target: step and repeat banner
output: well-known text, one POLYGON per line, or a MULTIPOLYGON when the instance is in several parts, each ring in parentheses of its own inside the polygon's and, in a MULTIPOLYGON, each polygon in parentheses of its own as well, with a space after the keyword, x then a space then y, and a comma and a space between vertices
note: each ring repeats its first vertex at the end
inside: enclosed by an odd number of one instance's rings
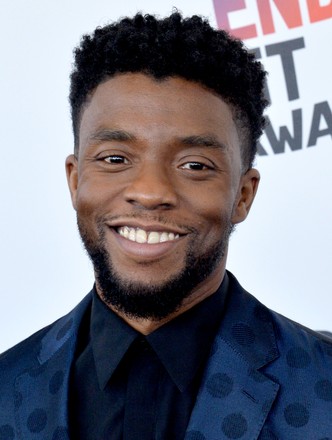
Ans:
POLYGON ((67 100, 73 48, 78 44, 81 35, 122 16, 132 15, 138 11, 166 15, 175 7, 187 15, 198 14, 207 17, 214 26, 226 29, 232 34, 244 40, 247 47, 255 53, 269 73, 266 94, 271 103, 267 111, 268 123, 260 143, 256 166, 261 172, 261 182, 256 201, 246 222, 238 226, 231 239, 228 266, 245 288, 274 310, 315 329, 332 330, 332 290, 330 276, 332 269, 332 60, 331 52, 332 24, 332 0, 179 0, 176 4, 168 0, 112 1, 56 0, 15 0, 0 3, 0 90, 1 158, 0 162, 1 218, 0 236, 1 242, 0 267, 2 285, 0 296, 0 352, 69 311, 92 288, 93 274, 89 261, 81 245, 65 179, 64 159, 73 149, 69 107, 67 100))

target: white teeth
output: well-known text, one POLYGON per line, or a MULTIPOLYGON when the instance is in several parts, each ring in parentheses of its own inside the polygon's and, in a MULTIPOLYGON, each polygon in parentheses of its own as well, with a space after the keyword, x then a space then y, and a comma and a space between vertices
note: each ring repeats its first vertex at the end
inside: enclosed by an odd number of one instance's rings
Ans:
POLYGON ((136 230, 136 239, 135 241, 139 243, 146 243, 147 239, 147 234, 145 230, 139 229, 140 230, 136 230))
POLYGON ((129 229, 128 239, 132 241, 136 241, 136 231, 133 229, 129 229))
POLYGON ((163 232, 160 236, 160 242, 165 242, 169 240, 169 234, 167 232, 163 232))
POLYGON ((151 244, 159 243, 160 241, 160 235, 162 235, 157 232, 150 232, 148 238, 148 243, 151 244))
POLYGON ((175 234, 171 232, 170 233, 166 232, 159 232, 155 231, 147 232, 145 230, 138 228, 134 228, 126 226, 118 228, 117 232, 123 237, 135 242, 140 243, 156 244, 174 240, 179 238, 179 234, 175 234))

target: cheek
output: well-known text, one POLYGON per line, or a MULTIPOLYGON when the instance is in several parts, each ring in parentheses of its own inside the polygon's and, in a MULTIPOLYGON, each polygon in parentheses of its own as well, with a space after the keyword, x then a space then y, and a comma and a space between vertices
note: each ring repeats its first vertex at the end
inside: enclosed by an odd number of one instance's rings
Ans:
POLYGON ((77 194, 76 209, 78 228, 85 244, 89 246, 91 249, 95 249, 96 244, 100 242, 101 238, 99 226, 103 214, 101 209, 103 205, 102 196, 103 192, 96 191, 94 186, 89 185, 88 182, 83 182, 79 187, 77 194))
POLYGON ((112 191, 112 186, 99 177, 91 174, 87 177, 83 174, 79 180, 76 199, 76 207, 78 215, 92 218, 100 216, 109 207, 112 200, 114 200, 114 195, 112 191))
POLYGON ((98 195, 94 191, 90 191, 88 185, 82 185, 77 192, 76 207, 77 215, 82 218, 87 219, 92 216, 92 214, 100 204, 100 202, 98 199, 98 195))
POLYGON ((211 228, 220 228, 225 222, 225 220, 230 220, 233 211, 234 201, 235 198, 230 191, 225 191, 221 188, 212 187, 208 190, 201 192, 195 189, 191 192, 194 196, 191 200, 191 209, 193 213, 195 213, 199 221, 200 227, 211 228))

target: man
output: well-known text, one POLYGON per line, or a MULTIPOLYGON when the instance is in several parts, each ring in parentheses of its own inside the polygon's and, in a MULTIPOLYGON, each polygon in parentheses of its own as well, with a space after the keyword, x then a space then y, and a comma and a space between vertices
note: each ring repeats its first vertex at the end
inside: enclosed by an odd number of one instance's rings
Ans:
POLYGON ((332 438, 332 344, 330 340, 267 309, 242 288, 231 274, 225 271, 228 242, 233 226, 245 220, 254 199, 259 181, 259 173, 253 167, 257 141, 264 125, 263 113, 266 103, 263 93, 265 74, 261 66, 243 46, 224 32, 213 30, 206 21, 196 16, 184 20, 178 12, 162 20, 149 16, 138 15, 96 30, 92 36, 85 36, 76 51, 70 96, 76 152, 67 158, 66 167, 69 186, 82 240, 94 266, 96 284, 88 296, 70 313, 1 356, 0 413, 0 440, 27 439, 59 440, 69 439, 184 439, 188 440, 243 439, 295 439, 320 440, 332 438))

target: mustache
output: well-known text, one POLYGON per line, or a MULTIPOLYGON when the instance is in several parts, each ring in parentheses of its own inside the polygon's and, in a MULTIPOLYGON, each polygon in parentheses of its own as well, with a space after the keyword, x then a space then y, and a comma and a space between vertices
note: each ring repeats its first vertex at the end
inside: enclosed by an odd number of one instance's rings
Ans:
POLYGON ((96 219, 99 225, 105 222, 115 222, 119 220, 123 222, 134 219, 136 220, 140 220, 144 222, 158 223, 166 227, 175 228, 179 228, 189 233, 198 234, 198 230, 195 228, 189 225, 175 221, 165 216, 159 214, 153 215, 148 215, 140 213, 129 213, 131 214, 114 215, 104 216, 106 217, 96 219))

